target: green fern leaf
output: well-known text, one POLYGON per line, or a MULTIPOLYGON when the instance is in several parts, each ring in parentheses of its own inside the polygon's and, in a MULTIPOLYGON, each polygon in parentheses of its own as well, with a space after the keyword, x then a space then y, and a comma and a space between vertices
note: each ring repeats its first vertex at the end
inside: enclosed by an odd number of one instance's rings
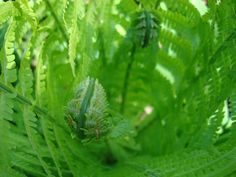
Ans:
POLYGON ((1 18, 0 21, 0 25, 1 25, 9 19, 14 15, 14 9, 13 2, 0 2, 0 14, 1 18))
POLYGON ((69 62, 71 66, 72 72, 74 77, 76 76, 75 73, 75 61, 77 54, 76 50, 77 46, 78 29, 77 24, 77 19, 74 19, 72 27, 72 30, 70 35, 69 44, 69 62))
MULTIPOLYGON (((130 164, 142 174, 153 174, 153 176, 174 177, 200 176, 213 177, 217 177, 224 176, 231 173, 235 170, 235 148, 231 148, 226 151, 218 151, 214 149, 207 151, 202 150, 200 151, 184 152, 177 154, 170 155, 168 156, 150 160, 150 157, 145 158, 140 158, 140 164, 146 164, 141 166, 131 162, 130 164)), ((137 158, 135 161, 137 162, 137 158)))
POLYGON ((16 95, 14 94, 10 94, 0 93, 0 115, 1 113, 0 122, 0 133, 1 137, 0 142, 1 143, 0 152, 1 157, 0 162, 0 175, 2 176, 6 176, 6 177, 10 176, 11 160, 11 151, 13 146, 10 144, 11 140, 9 135, 10 135, 11 130, 10 129, 10 122, 14 122, 14 113, 13 109, 14 105, 13 100, 14 99, 16 95))
POLYGON ((43 45, 40 50, 41 51, 38 58, 37 62, 36 75, 36 101, 39 105, 43 105, 44 107, 43 103, 45 103, 46 95, 46 72, 47 68, 44 62, 46 61, 43 58, 43 52, 42 52, 45 46, 43 45))
POLYGON ((9 26, 7 31, 5 35, 4 51, 5 55, 5 59, 2 63, 4 77, 5 82, 12 83, 16 81, 17 80, 16 67, 15 57, 14 52, 14 48, 15 34, 16 22, 12 19, 10 26, 9 26))
POLYGON ((23 115, 26 131, 27 134, 30 142, 32 146, 32 147, 36 154, 38 159, 42 166, 44 170, 45 174, 47 174, 47 176, 53 176, 52 173, 49 168, 50 168, 48 164, 43 160, 43 152, 41 147, 42 145, 41 143, 39 144, 38 142, 42 142, 41 138, 35 129, 37 128, 37 120, 34 114, 30 109, 26 107, 26 108, 23 109, 23 115))
POLYGON ((26 20, 30 22, 32 29, 36 30, 38 22, 37 19, 36 15, 30 7, 29 2, 25 0, 18 0, 20 1, 16 1, 14 5, 23 16, 26 20))

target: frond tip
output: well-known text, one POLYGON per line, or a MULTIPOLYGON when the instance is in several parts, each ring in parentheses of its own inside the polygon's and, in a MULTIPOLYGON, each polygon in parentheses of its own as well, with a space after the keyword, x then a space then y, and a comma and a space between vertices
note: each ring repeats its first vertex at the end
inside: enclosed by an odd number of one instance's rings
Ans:
POLYGON ((76 90, 74 98, 68 103, 67 114, 67 121, 69 125, 73 130, 81 139, 90 140, 96 137, 98 139, 101 135, 106 133, 109 128, 109 122, 108 118, 107 109, 108 104, 106 99, 106 95, 103 88, 100 83, 96 79, 88 77, 86 80, 82 81, 76 90))

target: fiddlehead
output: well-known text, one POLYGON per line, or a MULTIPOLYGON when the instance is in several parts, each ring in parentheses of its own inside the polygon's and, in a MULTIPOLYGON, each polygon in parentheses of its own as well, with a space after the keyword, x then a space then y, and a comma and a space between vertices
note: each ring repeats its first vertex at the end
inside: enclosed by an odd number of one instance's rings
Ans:
POLYGON ((145 10, 145 11, 138 12, 136 17, 133 22, 133 26, 135 42, 137 42, 138 46, 140 46, 143 48, 147 47, 150 43, 156 39, 158 35, 159 26, 159 22, 158 19, 154 13, 145 10))
POLYGON ((107 118, 107 106, 108 104, 106 99, 106 95, 103 88, 97 80, 93 78, 88 78, 80 84, 76 90, 75 94, 75 98, 71 100, 68 104, 67 113, 67 121, 69 125, 73 130, 81 139, 85 139, 89 140, 95 137, 98 139, 101 135, 107 132, 109 128, 109 121, 107 118))

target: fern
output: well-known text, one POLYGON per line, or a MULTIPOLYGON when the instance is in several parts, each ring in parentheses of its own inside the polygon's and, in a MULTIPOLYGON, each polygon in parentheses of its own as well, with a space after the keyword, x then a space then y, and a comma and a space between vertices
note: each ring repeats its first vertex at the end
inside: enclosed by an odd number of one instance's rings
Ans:
POLYGON ((71 32, 69 41, 69 61, 71 65, 73 75, 75 76, 75 61, 74 61, 76 57, 77 40, 78 29, 77 22, 77 16, 78 16, 77 14, 79 5, 77 1, 75 1, 74 4, 74 12, 73 17, 75 17, 72 22, 71 29, 70 28, 71 32))
POLYGON ((12 107, 13 109, 13 104, 11 100, 11 98, 14 98, 14 95, 5 95, 1 94, 1 111, 2 115, 0 120, 1 122, 1 130, 0 132, 2 137, 1 140, 1 144, 5 145, 3 146, 1 146, 1 156, 2 156, 0 165, 1 169, 1 175, 4 176, 9 176, 10 166, 10 157, 11 147, 13 147, 9 144, 10 140, 9 133, 10 135, 10 128, 9 121, 14 121, 13 118, 13 112, 12 107))
POLYGON ((0 79, 0 176, 6 177, 47 176, 63 177, 80 176, 145 177, 143 176, 182 177, 192 176, 197 177, 234 177, 236 170, 236 159, 235 138, 236 134, 235 113, 236 108, 235 87, 236 58, 234 54, 236 49, 236 35, 235 10, 236 4, 234 0, 218 1, 209 0, 207 7, 201 2, 181 0, 177 3, 172 0, 155 1, 134 0, 128 1, 56 0, 34 1, 19 0, 15 1, 0 2, 0 58, 1 62, 0 79))
POLYGON ((1 25, 6 21, 12 16, 14 15, 15 10, 12 2, 2 3, 2 1, 0 5, 1 11, 0 9, 1 13, 0 15, 1 15, 0 25, 1 25))
POLYGON ((5 35, 5 47, 4 51, 5 55, 5 61, 2 61, 3 70, 5 70, 4 74, 5 74, 4 79, 6 83, 11 83, 16 81, 17 80, 16 71, 16 67, 15 56, 13 52, 14 52, 14 48, 15 32, 16 23, 12 18, 12 21, 5 35))
POLYGON ((228 149, 228 151, 223 151, 223 152, 213 149, 206 151, 194 151, 186 153, 182 153, 174 154, 164 157, 157 159, 153 159, 150 161, 149 157, 144 157, 139 159, 134 161, 140 163, 145 162, 145 165, 141 166, 135 163, 130 163, 131 167, 138 169, 143 176, 147 175, 160 176, 217 176, 223 176, 229 174, 233 171, 232 168, 235 162, 235 148, 231 149, 228 149), (223 167, 219 169, 220 164, 228 164, 223 167), (182 158, 184 160, 179 160, 182 158), (199 164, 199 160, 201 161, 199 164))

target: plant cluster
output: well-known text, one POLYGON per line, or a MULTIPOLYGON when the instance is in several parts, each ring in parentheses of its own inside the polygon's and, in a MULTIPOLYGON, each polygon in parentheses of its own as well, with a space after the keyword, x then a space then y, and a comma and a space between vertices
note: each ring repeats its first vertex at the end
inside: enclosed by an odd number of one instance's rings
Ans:
POLYGON ((0 1, 0 177, 125 177, 236 177, 236 54, 236 0, 209 0, 206 8, 202 1, 173 0, 29 0, 18 0, 14 1, 0 1))

